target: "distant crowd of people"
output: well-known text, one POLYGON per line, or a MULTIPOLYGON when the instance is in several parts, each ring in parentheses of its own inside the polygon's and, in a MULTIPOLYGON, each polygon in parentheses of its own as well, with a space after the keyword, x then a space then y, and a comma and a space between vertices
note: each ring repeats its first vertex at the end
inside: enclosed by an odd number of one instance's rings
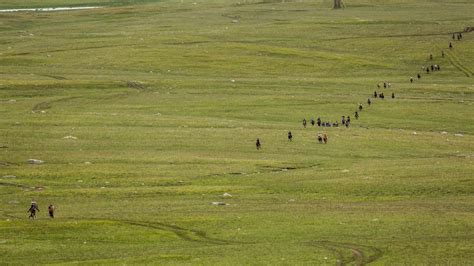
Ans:
MULTIPOLYGON (((309 122, 311 126, 326 127, 337 127, 341 124, 342 128, 343 127, 349 128, 351 124, 351 115, 346 115, 348 116, 343 115, 340 120, 340 124, 338 120, 333 121, 335 122, 327 121, 322 121, 321 117, 316 118, 318 119, 311 118, 309 122)), ((328 133, 318 133, 316 137, 317 137, 317 141, 321 144, 328 144, 328 133)), ((357 109, 354 113, 354 117, 357 121, 360 117, 360 113, 364 108, 362 103, 359 103, 357 109)), ((374 91, 373 97, 376 98, 384 99, 385 97, 383 92, 379 93, 376 91, 374 91)), ((256 147, 259 151, 262 147, 262 143, 258 137, 256 141, 256 147)), ((307 118, 303 118, 302 123, 303 127, 307 129, 308 123, 307 118)), ((383 88, 391 88, 391 82, 383 82, 383 88)), ((291 142, 293 138, 293 135, 291 131, 288 131, 288 141, 291 142)), ((372 101, 370 96, 367 100, 367 105, 371 107, 372 101)), ((394 99, 396 94, 392 92, 391 98, 394 99)), ((377 84, 377 88, 381 88, 382 85, 377 84)))
MULTIPOLYGON (((322 121, 320 117, 316 118, 318 119, 311 118, 310 121, 311 126, 326 127, 339 127, 339 123, 336 119, 334 122, 328 121, 322 121)), ((383 89, 390 89, 392 85, 390 82, 385 81, 377 84, 377 90, 373 94, 373 98, 385 100, 385 96, 383 92, 376 92, 381 90, 383 85, 383 89)), ((441 71, 441 68, 439 64, 432 64, 428 66, 423 66, 420 68, 428 74, 439 71, 441 71)), ((341 117, 341 126, 348 128, 351 124, 351 119, 349 115, 341 117)), ((317 138, 318 142, 326 144, 328 140, 327 133, 318 133, 317 138)), ((358 120, 360 116, 360 113, 363 109, 363 105, 359 102, 358 109, 354 113, 355 120, 358 120)), ((457 33, 452 33, 452 39, 458 41, 462 40, 463 36, 461 32, 457 33)), ((257 138, 256 145, 257 150, 260 150, 262 145, 259 138, 257 138)), ((288 133, 288 141, 291 142, 293 138, 293 134, 290 130, 288 133)), ((302 123, 304 128, 308 127, 306 118, 303 118, 302 123)), ((370 96, 367 100, 367 105, 371 107, 372 101, 370 96)), ((416 77, 418 80, 422 78, 421 73, 417 73, 416 77)), ((452 42, 449 42, 448 48, 453 50, 453 46, 452 42)), ((431 62, 434 58, 433 54, 429 54, 429 59, 431 62)), ((445 54, 444 50, 441 50, 441 57, 445 58, 445 54)), ((413 77, 410 77, 410 83, 413 83, 415 81, 413 77)), ((395 94, 393 91, 390 98, 395 99, 395 94)))

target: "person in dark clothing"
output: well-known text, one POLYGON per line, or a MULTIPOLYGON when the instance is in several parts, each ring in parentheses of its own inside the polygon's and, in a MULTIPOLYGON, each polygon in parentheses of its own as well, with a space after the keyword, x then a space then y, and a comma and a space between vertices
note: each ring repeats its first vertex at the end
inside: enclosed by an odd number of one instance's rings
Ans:
POLYGON ((48 210, 50 218, 54 218, 54 216, 55 206, 51 204, 48 206, 48 210))
POLYGON ((256 143, 256 149, 259 150, 261 149, 261 143, 259 139, 260 138, 257 138, 256 143))
POLYGON ((321 120, 319 116, 317 119, 317 125, 320 126, 321 126, 321 120))
POLYGON ((453 47, 452 43, 450 41, 449 45, 449 49, 452 49, 453 47))
POLYGON ((413 83, 413 77, 410 77, 410 83, 413 83))
POLYGON ((430 54, 430 60, 433 60, 433 56, 434 55, 430 54))
POLYGON ((421 79, 421 76, 418 72, 417 77, 419 79, 421 79))
POLYGON ((453 34, 452 37, 453 40, 455 40, 455 34, 453 34))
POLYGON ((345 126, 346 121, 345 116, 342 116, 341 122, 343 126, 344 124, 345 126))
POLYGON ((374 98, 377 98, 377 94, 378 95, 376 91, 374 91, 374 98))
POLYGON ((426 68, 426 69, 427 74, 431 73, 430 72, 429 68, 426 68))
POLYGON ((384 94, 382 93, 384 92, 380 93, 379 98, 384 99, 384 94))
POLYGON ((357 121, 359 117, 359 116, 358 112, 356 111, 354 115, 356 119, 357 121))
POLYGON ((392 99, 396 98, 395 97, 395 95, 392 91, 392 99))
POLYGON ((434 69, 434 65, 431 65, 431 71, 433 72, 435 68, 434 69))
POLYGON ((319 133, 317 137, 319 143, 322 144, 323 143, 323 139, 321 135, 319 133))
POLYGON ((369 106, 371 105, 371 101, 369 97, 367 101, 367 102, 369 106))
POLYGON ((38 212, 40 211, 38 207, 38 205, 34 200, 33 202, 32 200, 31 205, 27 212, 31 213, 30 214, 29 218, 31 219, 35 219, 36 218, 36 214, 37 210, 38 212))
POLYGON ((312 117, 310 121, 310 122, 313 127, 315 125, 315 121, 312 117))
POLYGON ((303 120, 303 124, 304 128, 306 128, 307 122, 305 118, 303 120))
POLYGON ((359 111, 362 111, 363 107, 362 104, 359 104, 359 108, 358 106, 359 111))

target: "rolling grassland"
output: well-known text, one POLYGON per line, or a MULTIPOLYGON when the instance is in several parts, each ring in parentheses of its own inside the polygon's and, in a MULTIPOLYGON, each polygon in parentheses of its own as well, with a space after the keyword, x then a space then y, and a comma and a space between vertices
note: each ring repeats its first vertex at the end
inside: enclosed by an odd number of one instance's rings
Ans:
POLYGON ((101 6, 97 9, 57 12, 0 12, 0 264, 190 264, 313 265, 414 264, 473 265, 474 255, 474 32, 464 32, 462 40, 452 40, 452 34, 474 26, 472 1, 347 0, 343 10, 332 10, 331 1, 154 1, 68 0, 20 1, 0 0, 0 9, 78 6, 101 6), (302 127, 302 118, 336 122, 344 115, 353 118, 350 127, 302 127), (32 199, 38 202, 40 211, 36 220, 29 220, 27 211, 32 199), (49 219, 46 207, 51 203, 56 206, 55 219, 49 219), (442 70, 426 73, 421 66, 439 65, 442 70), (318 144, 317 135, 327 133, 328 144, 318 144), (360 102, 363 106, 358 121, 353 116, 360 102), (385 99, 373 98, 374 91, 385 93, 385 99), (261 139, 262 150, 255 150, 255 139, 261 139), (42 160, 41 164, 28 164, 29 159, 42 160), (287 131, 293 132, 293 141, 287 141, 287 131), (391 88, 376 87, 386 81, 391 88))

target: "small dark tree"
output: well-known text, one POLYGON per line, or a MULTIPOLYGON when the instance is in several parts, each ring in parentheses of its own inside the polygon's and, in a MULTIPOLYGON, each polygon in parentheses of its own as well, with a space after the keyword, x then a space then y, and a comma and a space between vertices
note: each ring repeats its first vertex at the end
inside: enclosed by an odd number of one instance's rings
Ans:
POLYGON ((334 4, 333 8, 336 9, 340 9, 342 6, 342 0, 334 0, 334 4))

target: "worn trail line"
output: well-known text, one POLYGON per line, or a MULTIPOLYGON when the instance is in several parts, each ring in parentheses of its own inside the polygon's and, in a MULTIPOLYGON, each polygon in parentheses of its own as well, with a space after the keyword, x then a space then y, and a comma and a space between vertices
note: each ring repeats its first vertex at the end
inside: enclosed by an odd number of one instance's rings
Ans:
POLYGON ((19 164, 15 163, 14 163, 6 161, 0 161, 0 167, 4 167, 2 166, 7 167, 12 165, 16 166, 19 164))
MULTIPOLYGON (((335 253, 337 257, 337 265, 344 265, 348 263, 354 263, 357 265, 364 265, 374 261, 381 257, 384 253, 379 249, 374 247, 354 244, 325 241, 314 241, 309 243, 314 246, 318 246, 335 253)), ((213 244, 219 245, 246 244, 254 245, 259 243, 251 242, 243 242, 219 239, 208 237, 205 232, 181 227, 174 225, 167 224, 159 222, 151 222, 127 220, 103 219, 89 219, 89 220, 114 222, 116 223, 135 226, 167 231, 175 234, 180 238, 186 241, 190 241, 213 244)))
POLYGON ((381 250, 375 247, 348 243, 344 243, 327 241, 313 241, 308 244, 315 246, 321 247, 328 250, 332 252, 336 255, 337 259, 337 265, 345 265, 349 263, 353 263, 357 265, 364 265, 368 263, 372 262, 382 257, 383 253, 381 250))
POLYGON ((68 79, 62 76, 54 75, 38 75, 41 76, 51 78, 57 80, 66 80, 68 79))
POLYGON ((57 99, 50 100, 42 102, 39 103, 33 106, 32 111, 35 112, 44 110, 48 109, 52 107, 51 104, 59 102, 62 102, 71 100, 79 98, 81 98, 76 96, 77 97, 65 97, 57 99))
POLYGON ((313 165, 293 166, 280 167, 276 166, 262 166, 258 167, 262 170, 245 173, 247 172, 233 172, 221 173, 211 174, 200 176, 198 177, 204 177, 202 178, 211 177, 222 177, 226 176, 245 175, 257 175, 265 173, 270 173, 283 172, 297 170, 310 169, 318 166, 321 164, 311 164, 313 165))
POLYGON ((0 186, 6 186, 17 187, 21 188, 28 189, 31 187, 26 185, 13 183, 4 182, 0 182, 0 186))
POLYGON ((41 54, 59 52, 79 51, 85 50, 98 49, 112 48, 123 47, 130 47, 137 46, 137 44, 130 44, 128 45, 113 45, 97 46, 83 47, 67 49, 56 49, 43 51, 27 52, 14 53, 10 54, 6 54, 4 55, 11 56, 18 56, 36 54, 41 54))
POLYGON ((189 229, 184 228, 173 225, 166 224, 157 222, 152 223, 140 221, 122 220, 116 220, 116 222, 132 225, 163 230, 172 232, 182 239, 188 241, 204 242, 208 243, 224 245, 222 244, 230 244, 234 242, 208 237, 205 232, 189 229))
MULTIPOLYGON (((148 88, 143 84, 135 82, 130 82, 130 81, 126 83, 126 87, 134 91, 111 94, 107 94, 101 97, 94 98, 95 100, 100 99, 104 99, 108 100, 122 97, 127 96, 134 92, 147 92, 148 88)), ((76 96, 64 97, 56 99, 49 100, 41 102, 33 106, 32 111, 35 112, 46 110, 51 108, 53 103, 65 102, 68 101, 83 98, 88 98, 84 95, 82 96, 76 96)), ((41 75, 48 77, 60 80, 65 78, 60 76, 46 75, 41 75)))
POLYGON ((352 39, 366 39, 385 38, 397 38, 416 37, 435 36, 443 36, 449 34, 447 33, 426 33, 424 34, 392 34, 384 35, 364 36, 360 36, 344 37, 332 38, 322 39, 324 41, 349 40, 352 39))
MULTIPOLYGON (((110 222, 128 225, 144 227, 148 228, 161 230, 171 232, 178 236, 180 238, 186 241, 190 241, 208 243, 221 245, 234 244, 255 244, 228 240, 224 240, 210 237, 209 238, 205 232, 181 227, 175 225, 167 224, 159 222, 150 222, 129 220, 111 219, 90 218, 88 219, 83 219, 84 222, 88 220, 93 221, 101 221, 110 222)), ((64 218, 75 219, 74 217, 66 217, 64 218)))
POLYGON ((449 50, 444 54, 446 54, 448 59, 451 63, 451 64, 457 68, 462 72, 468 77, 470 77, 474 74, 473 73, 468 67, 463 64, 459 58, 454 52, 449 50))
MULTIPOLYGON (((183 240, 187 241, 205 243, 219 245, 257 245, 260 243, 254 242, 244 242, 220 239, 208 237, 206 233, 202 231, 184 228, 175 225, 158 222, 150 222, 129 220, 113 219, 90 218, 84 219, 77 219, 73 217, 63 217, 69 220, 77 220, 99 222, 110 222, 118 224, 142 227, 171 232, 183 240)), ((380 258, 384 253, 379 249, 374 247, 349 243, 326 241, 313 241, 309 242, 299 242, 300 244, 318 247, 331 251, 337 256, 337 265, 345 265, 349 263, 354 263, 357 265, 364 265, 380 258)), ((1 210, 2 216, 17 219, 21 219, 18 217, 1 210)))

